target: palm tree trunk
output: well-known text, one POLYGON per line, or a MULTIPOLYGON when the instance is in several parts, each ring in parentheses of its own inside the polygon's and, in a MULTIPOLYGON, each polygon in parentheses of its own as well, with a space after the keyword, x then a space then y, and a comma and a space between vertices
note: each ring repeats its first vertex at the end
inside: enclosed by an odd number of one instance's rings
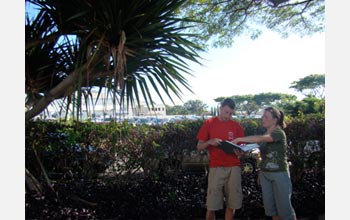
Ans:
POLYGON ((78 76, 78 71, 75 71, 59 84, 48 92, 48 93, 37 102, 32 109, 28 110, 25 114, 25 122, 29 121, 31 119, 42 112, 51 102, 60 97, 64 94, 68 94, 72 92, 73 90, 73 85, 77 82, 78 76))
POLYGON ((36 102, 33 107, 25 113, 25 122, 27 122, 42 112, 51 102, 55 100, 69 95, 75 90, 75 86, 79 79, 79 76, 82 75, 82 83, 86 82, 90 76, 90 81, 103 75, 108 75, 111 73, 107 71, 103 72, 91 72, 89 77, 88 70, 90 66, 93 66, 103 58, 98 56, 91 56, 89 60, 80 68, 71 73, 71 74, 55 87, 45 94, 46 95, 36 102))
POLYGON ((42 187, 38 180, 31 174, 27 168, 25 168, 25 179, 26 185, 29 189, 30 191, 34 191, 38 194, 36 195, 42 195, 43 191, 42 192, 42 187))

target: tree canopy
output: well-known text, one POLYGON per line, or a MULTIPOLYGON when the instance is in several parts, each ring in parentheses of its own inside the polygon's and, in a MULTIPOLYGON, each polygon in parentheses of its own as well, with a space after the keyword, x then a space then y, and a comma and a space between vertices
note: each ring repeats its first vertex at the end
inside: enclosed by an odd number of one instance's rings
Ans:
POLYGON ((208 106, 200 100, 190 100, 186 102, 185 102, 183 106, 178 105, 172 106, 166 106, 168 115, 185 115, 190 114, 201 115, 208 114, 207 108, 208 106))
POLYGON ((287 37, 291 33, 296 33, 302 36, 312 34, 316 32, 323 32, 325 28, 324 20, 325 6, 324 0, 302 0, 298 1, 292 0, 248 0, 244 1, 240 0, 188 0, 182 7, 181 13, 187 17, 201 21, 193 27, 191 31, 195 33, 200 33, 201 38, 198 40, 203 44, 211 43, 215 47, 230 47, 237 37, 244 33, 250 34, 251 38, 256 39, 262 32, 263 28, 267 28, 271 30, 279 32, 283 37, 287 37))
POLYGON ((291 88, 295 89, 296 91, 300 92, 306 96, 311 96, 320 98, 324 99, 325 83, 325 74, 312 74, 305 77, 298 80, 299 81, 294 81, 290 87, 291 88))
MULTIPOLYGON (((240 115, 251 116, 258 113, 260 110, 266 106, 278 106, 283 104, 284 103, 288 103, 296 101, 297 97, 293 95, 288 94, 276 93, 261 93, 253 95, 251 94, 245 95, 234 95, 229 97, 231 98, 235 101, 236 105, 235 111, 240 113, 240 115)), ((228 97, 219 97, 215 99, 216 102, 220 102, 226 98, 228 97)))
POLYGON ((285 111, 285 113, 293 117, 310 114, 323 115, 324 117, 325 111, 325 100, 319 98, 313 97, 309 96, 311 97, 307 97, 300 101, 290 102, 283 103, 280 107, 285 111))

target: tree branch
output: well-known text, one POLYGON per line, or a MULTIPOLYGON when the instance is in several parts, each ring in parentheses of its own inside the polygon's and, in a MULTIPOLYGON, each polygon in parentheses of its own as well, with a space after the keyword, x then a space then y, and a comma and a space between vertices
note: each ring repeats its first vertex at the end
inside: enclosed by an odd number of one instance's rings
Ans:
POLYGON ((25 114, 25 120, 26 122, 42 112, 51 102, 57 98, 61 97, 64 93, 71 92, 72 89, 71 89, 73 85, 77 82, 78 76, 78 71, 76 71, 71 74, 59 84, 55 87, 52 89, 36 103, 32 109, 28 110, 25 114))

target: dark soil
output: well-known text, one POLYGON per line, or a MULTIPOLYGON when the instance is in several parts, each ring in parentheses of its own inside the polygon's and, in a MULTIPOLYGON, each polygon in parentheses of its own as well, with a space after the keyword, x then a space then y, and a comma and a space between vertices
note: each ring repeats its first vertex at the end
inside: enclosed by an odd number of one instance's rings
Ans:
MULTIPOLYGON (((93 219, 154 220, 194 220, 205 219, 205 203, 207 183, 207 176, 202 173, 200 174, 186 174, 172 175, 155 178, 139 177, 126 181, 122 181, 116 178, 100 179, 92 181, 81 180, 69 181, 61 181, 54 184, 55 193, 47 189, 44 194, 40 196, 27 190, 25 197, 25 211, 26 219, 93 219)), ((292 200, 295 210, 299 217, 306 216, 312 219, 325 212, 324 197, 324 178, 311 172, 306 172, 302 179, 292 184, 294 188, 292 200)), ((243 207, 236 212, 236 218, 244 220, 260 219, 265 216, 262 204, 261 191, 256 182, 257 173, 243 175, 242 182, 244 196, 243 203, 243 207)), ((217 211, 217 219, 223 219, 224 215, 223 211, 217 211)))

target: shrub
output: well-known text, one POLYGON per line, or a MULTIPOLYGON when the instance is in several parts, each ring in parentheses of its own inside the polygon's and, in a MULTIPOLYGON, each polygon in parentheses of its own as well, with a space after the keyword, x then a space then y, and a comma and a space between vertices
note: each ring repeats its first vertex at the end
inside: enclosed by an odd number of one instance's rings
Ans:
MULTIPOLYGON (((50 173, 77 174, 81 177, 92 178, 109 166, 111 172, 118 174, 134 173, 140 171, 145 171, 149 174, 161 175, 167 165, 172 169, 180 169, 179 162, 183 160, 184 151, 190 152, 196 150, 196 135, 203 122, 203 119, 194 121, 184 121, 168 123, 164 125, 140 125, 134 126, 125 122, 119 123, 79 123, 66 124, 55 122, 31 122, 26 125, 26 167, 37 176, 41 172, 35 157, 35 152, 43 162, 44 166, 50 173)), ((291 169, 294 176, 298 178, 304 168, 313 168, 322 173, 324 166, 324 117, 314 116, 293 118, 289 120, 289 125, 285 128, 288 144, 288 157, 292 164, 291 169), (305 147, 308 143, 319 143, 319 151, 309 153, 305 147)), ((245 130, 246 135, 262 134, 264 130, 260 125, 260 119, 243 119, 239 121, 245 130)))
MULTIPOLYGON (((97 208, 85 207, 79 203, 77 210, 81 210, 80 217, 87 214, 100 218, 113 218, 120 215, 122 219, 140 216, 143 212, 146 218, 152 216, 162 220, 170 217, 162 208, 173 211, 170 216, 174 219, 192 219, 204 216, 205 212, 205 202, 206 178, 204 174, 197 176, 186 175, 180 171, 179 161, 183 160, 184 151, 190 152, 196 150, 196 135, 203 122, 203 119, 195 121, 184 121, 168 123, 164 125, 133 125, 125 122, 119 123, 83 123, 77 122, 69 124, 37 121, 26 124, 25 148, 26 152, 26 168, 43 183, 43 171, 39 164, 40 160, 50 179, 55 180, 55 186, 60 192, 53 197, 47 196, 46 200, 39 200, 26 194, 26 198, 29 216, 35 218, 43 214, 43 218, 58 217, 64 211, 66 217, 75 217, 67 206, 62 210, 61 202, 68 203, 73 200, 69 195, 74 191, 90 201, 98 197, 101 204, 97 208), (109 172, 115 176, 106 180, 99 174, 109 172), (140 212, 134 212, 135 201, 141 201, 140 212), (149 204, 156 205, 159 209, 156 213, 149 209, 149 204), (61 195, 59 204, 57 204, 57 195, 61 195), (35 209, 41 209, 41 214, 35 209)), ((324 213, 324 156, 325 144, 324 117, 314 115, 288 119, 289 124, 285 130, 288 138, 288 157, 292 164, 291 169, 293 188, 292 202, 295 206, 296 212, 305 215, 314 215, 318 213, 324 213), (305 147, 309 143, 315 143, 319 144, 319 151, 309 153, 305 147)), ((236 213, 243 219, 249 219, 263 215, 263 211, 260 190, 256 183, 256 173, 252 173, 243 177, 242 182, 244 197, 242 209, 236 213)), ((242 119, 240 121, 247 135, 261 134, 265 131, 261 127, 260 119, 242 119)))

